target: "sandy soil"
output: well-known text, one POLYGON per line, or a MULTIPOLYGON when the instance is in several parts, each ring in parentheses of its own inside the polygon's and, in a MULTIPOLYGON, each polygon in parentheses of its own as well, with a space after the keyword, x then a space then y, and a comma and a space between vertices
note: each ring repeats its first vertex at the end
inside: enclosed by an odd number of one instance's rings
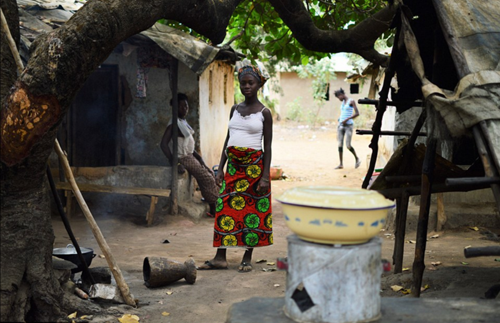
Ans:
MULTIPOLYGON (((94 315, 92 322, 117 321, 124 313, 137 314, 142 322, 184 322, 188 323, 224 322, 229 308, 234 303, 240 302, 252 297, 283 297, 285 292, 286 271, 262 271, 276 266, 266 264, 287 255, 287 236, 291 234, 284 222, 280 204, 273 200, 274 224, 274 246, 254 250, 254 260, 265 259, 263 263, 253 263, 254 271, 247 273, 238 273, 237 268, 243 254, 242 250, 228 249, 229 270, 198 271, 196 283, 191 285, 182 280, 165 287, 150 289, 144 285, 142 266, 145 257, 163 257, 183 262, 191 256, 198 265, 214 256, 215 250, 212 246, 213 219, 207 218, 195 223, 186 217, 163 214, 160 209, 156 215, 162 220, 154 227, 146 227, 143 218, 146 210, 131 210, 124 214, 98 213, 94 215, 122 271, 134 297, 139 300, 139 307, 135 309, 128 306, 115 304, 105 306, 100 315, 94 315)), ((287 189, 299 185, 335 185, 349 187, 360 187, 367 168, 369 136, 354 136, 353 145, 362 159, 361 167, 354 170, 354 157, 346 151, 343 170, 333 170, 338 163, 335 129, 334 125, 326 125, 320 129, 313 130, 294 124, 281 122, 275 125, 273 148, 273 165, 280 165, 289 179, 272 182, 273 195, 277 196, 287 189)), ((463 248, 470 245, 475 247, 493 245, 499 243, 487 238, 499 233, 497 228, 479 228, 479 232, 465 228, 451 232, 439 232, 439 237, 431 239, 427 242, 426 263, 430 269, 432 262, 441 262, 440 266, 425 271, 424 284, 429 288, 422 293, 422 297, 483 297, 485 291, 495 283, 500 283, 500 263, 493 257, 464 259, 463 248)), ((404 293, 391 291, 390 285, 399 285, 409 289, 411 283, 411 269, 415 245, 407 243, 405 247, 404 272, 398 275, 390 273, 384 275, 382 286, 382 296, 405 297, 404 293)), ((83 215, 77 214, 71 221, 73 230, 78 239, 80 246, 93 248, 97 256, 102 254, 83 215)), ((55 247, 62 247, 71 242, 59 218, 54 215, 55 247)), ((379 234, 383 238, 382 257, 391 260, 394 241, 391 232, 383 231, 379 234)), ((93 261, 91 267, 108 266, 105 260, 98 256, 93 261)), ((415 239, 415 233, 409 233, 406 239, 415 239)))

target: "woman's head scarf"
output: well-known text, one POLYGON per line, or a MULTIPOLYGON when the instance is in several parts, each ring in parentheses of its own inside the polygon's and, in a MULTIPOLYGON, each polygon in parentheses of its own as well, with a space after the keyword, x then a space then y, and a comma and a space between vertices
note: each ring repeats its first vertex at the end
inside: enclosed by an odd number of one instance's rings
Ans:
POLYGON ((245 75, 249 74, 253 76, 260 82, 260 86, 262 87, 264 85, 268 78, 262 74, 262 73, 259 68, 256 67, 252 65, 248 65, 241 67, 238 71, 238 80, 241 81, 241 78, 245 75))

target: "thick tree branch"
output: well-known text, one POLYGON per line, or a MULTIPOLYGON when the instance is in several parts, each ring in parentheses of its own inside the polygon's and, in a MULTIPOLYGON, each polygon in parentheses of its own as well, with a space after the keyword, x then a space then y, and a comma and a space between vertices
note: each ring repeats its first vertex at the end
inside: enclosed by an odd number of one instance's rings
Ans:
POLYGON ((335 30, 323 30, 316 27, 302 1, 298 0, 269 0, 284 22, 292 31, 295 38, 306 48, 313 51, 334 53, 341 52, 348 52, 355 53, 376 64, 386 66, 388 61, 387 57, 377 52, 374 48, 375 41, 388 29, 396 11, 396 6, 389 6, 376 13, 372 16, 363 21, 353 28, 339 31, 335 30))
POLYGON ((65 24, 50 34, 37 38, 33 45, 35 49, 27 66, 7 100, 6 109, 2 110, 0 122, 1 140, 1 148, 0 159, 10 167, 28 156, 34 144, 52 128, 57 126, 79 88, 94 69, 104 61, 120 42, 137 33, 148 28, 161 18, 177 20, 211 39, 213 43, 219 43, 224 39, 226 27, 235 8, 242 0, 207 1, 185 0, 181 2, 173 0, 90 0, 65 24))

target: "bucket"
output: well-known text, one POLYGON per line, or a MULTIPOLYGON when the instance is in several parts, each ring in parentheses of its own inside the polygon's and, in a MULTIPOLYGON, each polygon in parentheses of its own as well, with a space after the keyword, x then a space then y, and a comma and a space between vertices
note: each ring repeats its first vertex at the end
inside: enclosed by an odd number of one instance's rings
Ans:
POLYGON ((183 263, 165 258, 157 257, 145 257, 143 264, 143 278, 147 287, 158 287, 167 285, 177 281, 183 278, 189 283, 193 285, 196 280, 197 271, 194 260, 190 258, 183 263))
POLYGON ((292 235, 287 238, 288 242, 288 265, 284 312, 288 317, 297 322, 324 323, 342 323, 369 322, 377 320, 381 317, 380 307, 381 303, 380 290, 382 269, 381 262, 381 239, 376 237, 363 244, 353 245, 334 245, 318 244, 301 240, 296 235, 292 235))

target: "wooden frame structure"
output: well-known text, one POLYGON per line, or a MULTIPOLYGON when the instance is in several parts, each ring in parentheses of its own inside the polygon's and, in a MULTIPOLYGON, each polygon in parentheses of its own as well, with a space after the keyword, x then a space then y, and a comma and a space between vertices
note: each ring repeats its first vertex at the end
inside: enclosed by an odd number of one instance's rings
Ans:
MULTIPOLYGON (((419 297, 421 289, 423 274, 425 267, 424 262, 429 216, 429 211, 432 193, 459 191, 468 191, 486 188, 492 188, 498 209, 500 211, 500 162, 492 151, 497 145, 500 139, 495 137, 490 128, 500 129, 500 119, 481 121, 471 129, 484 170, 485 177, 472 177, 448 178, 441 182, 436 182, 434 175, 434 168, 436 164, 436 148, 440 139, 432 133, 428 134, 426 151, 420 175, 408 173, 408 165, 413 157, 417 136, 422 135, 420 131, 428 116, 424 107, 411 133, 408 142, 402 154, 403 160, 399 173, 385 178, 388 182, 396 182, 400 184, 397 188, 391 188, 378 191, 388 198, 396 200, 396 236, 393 259, 395 273, 401 273, 403 258, 406 218, 410 196, 421 195, 421 200, 418 221, 415 254, 413 266, 413 279, 412 296, 419 297)), ((398 106, 398 102, 388 102, 388 95, 390 88, 390 83, 395 74, 398 64, 401 64, 405 55, 412 56, 422 64, 417 43, 411 29, 407 10, 399 10, 395 20, 398 25, 394 44, 389 65, 385 73, 385 77, 379 101, 365 102, 377 105, 377 114, 372 129, 373 136, 369 147, 373 150, 367 174, 361 187, 367 188, 376 163, 378 152, 378 139, 381 134, 382 118, 386 108, 389 104, 398 106), (402 52, 403 44, 409 53, 402 52), (409 51, 408 47, 412 47, 413 53, 409 51)), ((445 19, 439 19, 440 24, 455 65, 459 79, 471 73, 451 28, 445 19)), ((439 10, 441 5, 440 1, 433 1, 435 8, 439 10)), ((425 76, 419 74, 419 78, 425 82, 425 76)), ((397 133, 384 133, 388 135, 401 135, 397 133)))

